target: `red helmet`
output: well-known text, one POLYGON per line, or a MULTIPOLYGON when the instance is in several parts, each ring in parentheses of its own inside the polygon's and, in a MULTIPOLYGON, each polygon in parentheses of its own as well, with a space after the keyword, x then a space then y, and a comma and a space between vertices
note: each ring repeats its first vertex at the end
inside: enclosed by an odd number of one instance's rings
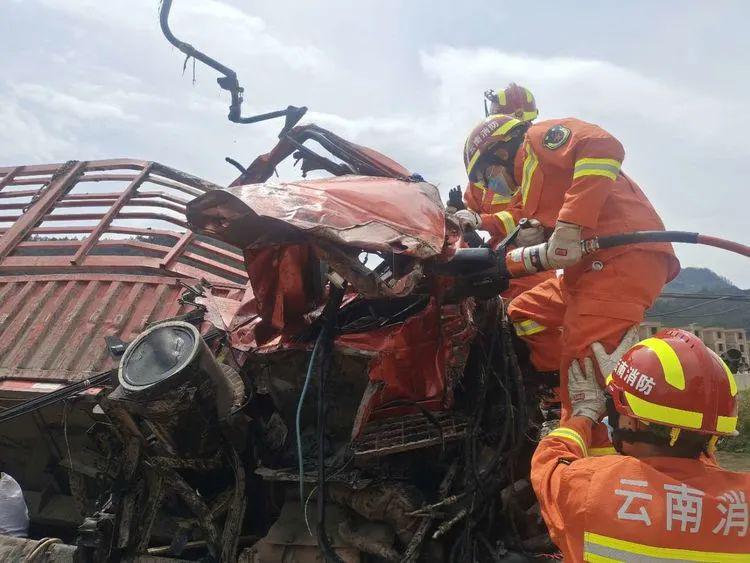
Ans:
POLYGON ((468 176, 471 180, 481 157, 491 154, 493 148, 500 143, 505 143, 522 134, 526 128, 525 123, 508 115, 497 114, 489 116, 473 128, 465 143, 464 152, 464 162, 468 176))
POLYGON ((735 435, 737 422, 737 387, 733 376, 727 365, 694 334, 680 329, 667 329, 633 346, 623 357, 607 379, 607 391, 611 395, 615 408, 619 413, 647 422, 652 422, 676 429, 683 429, 699 433, 717 435, 735 435))
POLYGON ((522 121, 532 122, 538 115, 538 111, 534 97, 531 91, 512 82, 504 89, 496 93, 493 89, 485 92, 485 96, 490 102, 489 114, 502 114, 512 116, 522 121))

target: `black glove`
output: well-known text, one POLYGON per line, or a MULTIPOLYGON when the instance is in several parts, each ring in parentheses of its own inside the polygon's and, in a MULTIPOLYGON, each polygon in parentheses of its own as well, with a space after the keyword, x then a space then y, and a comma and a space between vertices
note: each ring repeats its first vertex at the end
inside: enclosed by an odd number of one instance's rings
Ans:
POLYGON ((464 205, 461 186, 457 186, 454 188, 449 190, 448 196, 447 205, 457 210, 465 209, 465 205, 464 205))

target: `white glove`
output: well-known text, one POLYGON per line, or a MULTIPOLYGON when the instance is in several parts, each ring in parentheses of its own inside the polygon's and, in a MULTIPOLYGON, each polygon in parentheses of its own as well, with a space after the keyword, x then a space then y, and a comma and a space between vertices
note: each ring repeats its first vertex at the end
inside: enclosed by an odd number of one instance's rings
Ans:
POLYGON ((557 221, 555 229, 547 244, 546 257, 550 269, 563 268, 575 264, 582 259, 581 236, 582 227, 574 224, 557 221))
POLYGON ((609 355, 600 342, 593 343, 591 347, 598 365, 600 372, 605 380, 612 372, 624 354, 639 341, 638 324, 628 330, 615 350, 609 355))
POLYGON ((583 359, 584 369, 582 369, 579 360, 575 360, 571 363, 568 373, 568 391, 573 416, 584 416, 597 423, 606 411, 606 402, 604 393, 597 381, 592 360, 588 357, 583 359))
POLYGON ((526 224, 526 226, 519 231, 515 241, 515 244, 520 247, 527 247, 536 245, 544 242, 544 228, 538 220, 534 219, 529 219, 526 224))
POLYGON ((456 211, 455 216, 458 220, 460 226, 463 231, 470 230, 478 230, 481 226, 481 217, 477 212, 467 209, 456 211))

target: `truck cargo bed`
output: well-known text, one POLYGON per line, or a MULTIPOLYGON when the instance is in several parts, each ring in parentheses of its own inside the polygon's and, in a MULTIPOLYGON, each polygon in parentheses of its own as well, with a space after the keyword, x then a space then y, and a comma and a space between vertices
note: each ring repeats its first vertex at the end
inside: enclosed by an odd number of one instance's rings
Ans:
POLYGON ((101 161, 71 161, 61 164, 17 166, 0 168, 0 397, 17 392, 44 392, 114 367, 103 337, 114 336, 127 342, 153 322, 185 313, 191 308, 178 301, 185 284, 192 285, 203 279, 229 293, 241 289, 247 281, 240 250, 206 237, 197 236, 186 228, 185 205, 192 198, 219 186, 154 162, 121 159, 101 161))

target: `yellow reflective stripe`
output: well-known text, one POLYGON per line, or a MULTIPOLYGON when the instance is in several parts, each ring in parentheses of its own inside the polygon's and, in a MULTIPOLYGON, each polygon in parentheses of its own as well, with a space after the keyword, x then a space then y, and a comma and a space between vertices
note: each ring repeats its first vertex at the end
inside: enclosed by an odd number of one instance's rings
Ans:
POLYGON ((672 560, 706 562, 748 562, 748 554, 713 552, 660 547, 637 543, 605 536, 591 532, 584 532, 584 560, 589 561, 595 561, 590 555, 605 557, 599 561, 615 560, 620 561, 655 561, 672 560), (646 556, 637 558, 631 557, 634 555, 646 556), (596 549, 602 547, 606 549, 596 549))
POLYGON ((652 403, 625 391, 624 393, 628 404, 636 416, 654 422, 661 423, 671 426, 677 426, 688 429, 701 429, 703 418, 703 413, 684 410, 652 403))
POLYGON ((615 159, 601 158, 580 158, 575 163, 575 167, 578 167, 580 165, 606 165, 614 167, 618 169, 621 167, 621 162, 615 159))
POLYGON ((467 167, 467 174, 470 175, 475 165, 481 154, 481 151, 477 150, 471 158, 467 167))
POLYGON ((496 129, 492 134, 493 137, 502 136, 506 134, 513 128, 522 122, 517 119, 513 118, 509 118, 508 121, 496 129))
POLYGON ((515 227, 515 222, 512 214, 507 211, 502 211, 495 214, 496 217, 500 220, 503 225, 506 234, 510 233, 515 227))
POLYGON ((533 102, 533 96, 529 89, 528 89, 524 87, 523 89, 524 89, 526 97, 527 102, 529 103, 533 102))
POLYGON ((521 120, 524 121, 533 121, 538 115, 538 111, 526 111, 521 113, 521 120))
POLYGON ((523 165, 521 188, 522 200, 525 206, 527 199, 534 173, 538 165, 538 160, 532 149, 530 144, 526 143, 525 147, 526 155, 523 165))
POLYGON ((559 437, 571 441, 577 445, 578 445, 581 450, 584 457, 588 456, 586 445, 582 437, 574 430, 570 428, 566 428, 562 427, 552 431, 544 438, 546 439, 550 437, 559 437))
POLYGON ((647 348, 655 353, 659 360, 663 371, 666 382, 676 389, 681 390, 685 390, 685 378, 683 368, 679 359, 674 349, 666 341, 656 338, 649 338, 637 343, 647 348))
POLYGON ((502 89, 497 92, 497 98, 499 105, 507 105, 507 101, 506 94, 504 89, 502 89))
POLYGON ((612 180, 616 180, 618 173, 611 170, 600 168, 586 168, 582 169, 577 169, 574 171, 573 178, 574 180, 581 177, 590 176, 601 176, 606 177, 612 180))
POLYGON ((605 381, 605 385, 609 385, 613 378, 612 374, 610 372, 609 376, 608 374, 605 381))
POLYGON ((535 334, 546 330, 546 327, 532 320, 525 320, 518 322, 514 322, 514 327, 518 336, 527 336, 535 334))
POLYGON ((510 197, 499 194, 495 194, 493 195, 492 204, 495 205, 504 204, 510 201, 510 197))
POLYGON ((717 426, 716 431, 724 433, 731 434, 735 432, 738 420, 737 417, 732 417, 718 416, 717 421, 717 426))
POLYGON ((574 168, 573 179, 585 176, 596 175, 603 176, 615 180, 620 171, 621 162, 615 159, 603 158, 581 158, 575 162, 574 168))
POLYGON ((720 361, 724 369, 728 379, 730 388, 730 393, 732 397, 736 396, 737 392, 737 387, 735 379, 731 371, 725 362, 717 355, 718 360, 720 361))
POLYGON ((622 563, 621 559, 615 559, 594 554, 586 552, 585 555, 585 561, 592 563, 622 563))
POLYGON ((590 448, 588 451, 590 456, 594 457, 598 456, 609 455, 617 455, 618 453, 615 447, 608 447, 590 448))

